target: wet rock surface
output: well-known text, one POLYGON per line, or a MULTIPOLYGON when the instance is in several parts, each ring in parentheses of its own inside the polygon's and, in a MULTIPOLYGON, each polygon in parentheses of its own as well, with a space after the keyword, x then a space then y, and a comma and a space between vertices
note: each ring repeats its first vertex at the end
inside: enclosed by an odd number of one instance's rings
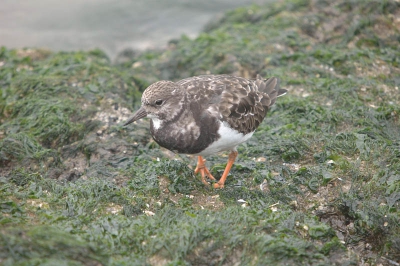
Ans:
MULTIPOLYGON (((12 50, 3 47, 0 51, 0 208, 1 214, 0 265, 57 263, 64 261, 78 265, 298 265, 398 265, 400 250, 399 204, 400 196, 400 95, 400 53, 398 47, 400 27, 400 4, 396 1, 298 1, 284 0, 265 6, 251 6, 230 11, 222 18, 209 24, 196 40, 184 37, 170 42, 167 50, 136 52, 118 64, 111 64, 102 51, 58 53, 34 49, 12 50), (239 156, 223 190, 214 190, 203 185, 193 173, 195 158, 174 154, 160 147, 150 137, 148 119, 125 127, 121 125, 140 104, 141 92, 152 82, 162 79, 174 80, 206 73, 226 73, 248 77, 259 73, 264 76, 278 76, 289 93, 280 99, 251 139, 239 147, 239 156)), ((214 176, 219 177, 225 166, 227 154, 206 158, 214 176)))

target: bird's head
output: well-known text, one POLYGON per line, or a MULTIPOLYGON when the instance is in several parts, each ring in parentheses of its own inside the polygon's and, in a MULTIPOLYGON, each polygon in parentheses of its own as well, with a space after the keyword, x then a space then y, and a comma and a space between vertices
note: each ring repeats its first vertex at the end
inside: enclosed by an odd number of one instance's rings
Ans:
POLYGON ((144 91, 141 99, 142 105, 140 109, 136 111, 132 118, 127 121, 124 125, 127 125, 144 117, 148 117, 153 119, 157 119, 163 121, 168 121, 173 119, 179 112, 183 104, 184 98, 184 90, 177 84, 171 81, 159 81, 152 84, 144 91))

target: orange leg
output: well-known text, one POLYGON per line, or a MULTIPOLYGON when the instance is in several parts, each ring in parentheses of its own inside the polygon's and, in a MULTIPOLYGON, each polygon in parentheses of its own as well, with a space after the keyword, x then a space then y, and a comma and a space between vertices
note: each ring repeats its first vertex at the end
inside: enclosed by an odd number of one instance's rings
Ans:
POLYGON ((214 184, 214 188, 223 188, 224 186, 224 184, 232 166, 233 165, 238 154, 238 152, 236 151, 232 151, 229 156, 227 164, 223 174, 221 178, 218 182, 214 184))
POLYGON ((207 176, 211 179, 215 180, 215 179, 210 172, 206 166, 205 163, 206 160, 201 156, 198 156, 198 162, 196 168, 194 172, 196 174, 200 172, 202 180, 202 181, 205 185, 209 185, 210 184, 206 181, 205 176, 207 176))

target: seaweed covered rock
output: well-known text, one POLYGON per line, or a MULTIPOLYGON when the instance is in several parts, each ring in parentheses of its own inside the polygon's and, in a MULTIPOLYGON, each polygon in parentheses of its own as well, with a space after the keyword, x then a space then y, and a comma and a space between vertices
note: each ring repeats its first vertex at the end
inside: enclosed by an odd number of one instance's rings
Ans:
MULTIPOLYGON (((171 41, 165 50, 125 53, 120 63, 112 64, 102 51, 57 53, 34 49, 11 50, 4 47, 0 50, 0 209, 1 214, 0 265, 57 264, 63 261, 72 265, 296 265, 353 265, 360 263, 395 265, 400 259, 400 129, 400 49, 400 3, 394 0, 372 1, 279 0, 264 6, 249 6, 233 10, 207 25, 197 38, 182 37, 171 41), (289 93, 277 103, 251 139, 239 148, 240 154, 223 191, 207 190, 189 167, 195 161, 185 156, 177 156, 161 148, 150 138, 146 121, 137 123, 129 130, 121 126, 139 104, 141 93, 149 84, 161 79, 175 80, 207 73, 246 76, 278 76, 289 93)), ((212 157, 212 174, 219 177, 225 166, 226 158, 212 157)))

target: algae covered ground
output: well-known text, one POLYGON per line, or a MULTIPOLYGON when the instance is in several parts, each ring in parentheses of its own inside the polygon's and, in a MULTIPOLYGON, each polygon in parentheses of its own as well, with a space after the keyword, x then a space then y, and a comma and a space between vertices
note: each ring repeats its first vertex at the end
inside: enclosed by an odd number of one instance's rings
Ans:
MULTIPOLYGON (((278 0, 266 6, 249 6, 230 11, 221 18, 208 24, 198 38, 190 39, 184 36, 169 43, 166 50, 121 53, 117 63, 112 63, 102 51, 58 53, 37 49, 13 50, 3 47, 0 54, 0 265, 400 265, 400 2, 393 0, 374 1, 278 0), (158 146, 150 137, 148 119, 126 127, 121 126, 139 105, 142 91, 151 83, 161 79, 175 80, 205 73, 226 73, 252 78, 258 73, 264 77, 278 76, 289 93, 279 100, 251 139, 239 147, 239 156, 227 180, 225 189, 217 190, 205 187, 193 172, 196 158, 174 154, 158 146)), ((206 158, 213 174, 219 178, 225 166, 227 154, 206 158)))

